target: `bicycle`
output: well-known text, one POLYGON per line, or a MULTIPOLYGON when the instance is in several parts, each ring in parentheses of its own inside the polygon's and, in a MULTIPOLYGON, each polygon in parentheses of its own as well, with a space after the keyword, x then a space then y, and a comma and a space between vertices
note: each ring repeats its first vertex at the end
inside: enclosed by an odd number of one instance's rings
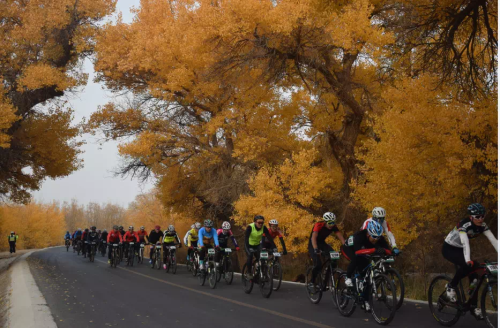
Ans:
POLYGON ((340 253, 336 251, 330 251, 328 252, 322 251, 321 255, 327 259, 323 263, 321 269, 316 278, 316 285, 312 284, 312 272, 315 266, 310 266, 307 271, 305 284, 307 295, 312 304, 319 304, 320 300, 322 299, 323 291, 330 290, 334 306, 337 307, 336 288, 336 280, 343 271, 337 267, 336 263, 340 258, 340 253))
POLYGON ((208 277, 209 285, 213 290, 216 286, 217 280, 216 274, 215 255, 215 249, 211 248, 207 248, 206 265, 206 269, 204 270, 200 270, 200 272, 198 276, 200 285, 203 286, 205 283, 206 278, 208 277))
POLYGON ((155 269, 160 270, 161 266, 161 253, 162 245, 159 243, 157 243, 154 247, 154 251, 153 253, 151 267, 152 269, 157 268, 155 269))
POLYGON ((497 263, 486 261, 479 266, 483 273, 478 281, 477 285, 473 290, 469 290, 469 298, 466 302, 466 294, 461 280, 456 290, 457 298, 457 302, 452 302, 447 299, 446 294, 446 286, 452 279, 446 275, 439 275, 433 279, 429 287, 428 294, 428 301, 429 307, 433 316, 441 325, 450 327, 456 323, 460 318, 460 316, 465 315, 471 308, 471 301, 474 296, 479 296, 479 291, 485 281, 486 284, 481 293, 481 308, 482 314, 488 326, 492 328, 497 327, 497 322, 498 318, 497 311, 497 301, 498 297, 497 290, 497 278, 498 270, 497 263))
POLYGON ((96 252, 97 248, 96 242, 93 241, 92 243, 91 241, 89 253, 89 258, 90 262, 94 262, 96 252))
POLYGON ((164 262, 166 266, 165 272, 168 273, 172 268, 172 273, 175 274, 176 272, 177 267, 176 256, 176 252, 177 246, 166 246, 165 251, 166 249, 166 252, 164 262))
POLYGON ((127 266, 133 266, 134 262, 135 247, 135 243, 133 242, 128 242, 127 259, 127 266))
POLYGON ((110 262, 110 266, 116 268, 118 263, 119 263, 119 244, 117 243, 115 243, 110 246, 111 248, 112 246, 111 258, 110 262))
POLYGON ((221 282, 220 281, 223 276, 227 285, 231 285, 233 280, 234 274, 234 272, 231 257, 232 249, 230 248, 225 248, 219 253, 223 253, 221 257, 219 259, 219 266, 217 272, 217 282, 221 282))
POLYGON ((389 324, 393 319, 397 310, 397 297, 396 290, 392 281, 387 275, 379 272, 375 272, 375 268, 380 264, 377 262, 385 259, 391 254, 381 255, 374 255, 372 249, 362 250, 362 254, 371 258, 370 264, 362 270, 361 275, 357 274, 354 286, 350 287, 345 286, 346 273, 342 273, 337 280, 336 285, 337 308, 342 316, 348 317, 352 315, 358 305, 365 309, 365 312, 370 312, 377 323, 383 325, 389 324), (364 308, 366 300, 371 310, 364 308), (358 278, 364 274, 364 279, 358 278))
POLYGON ((381 261, 377 261, 377 267, 375 268, 376 272, 380 272, 390 277, 393 282, 396 289, 396 292, 398 296, 397 303, 397 310, 403 305, 405 290, 404 281, 399 273, 396 269, 391 267, 391 263, 394 263, 395 259, 393 256, 390 256, 381 261))
POLYGON ((243 267, 242 272, 242 283, 244 287, 244 292, 248 294, 252 292, 254 282, 258 283, 263 297, 269 298, 273 290, 273 267, 268 265, 269 255, 267 250, 263 249, 260 253, 260 259, 253 262, 251 270, 252 271, 251 278, 247 280, 247 272, 249 271, 246 263, 243 267))
POLYGON ((65 247, 67 248, 67 252, 69 252, 70 242, 70 240, 69 239, 65 239, 65 247))
POLYGON ((190 261, 188 262, 188 266, 190 266, 191 270, 190 270, 193 276, 196 277, 198 273, 199 263, 199 255, 198 248, 196 247, 193 248, 192 256, 190 257, 190 261))
POLYGON ((144 243, 140 243, 140 245, 139 249, 137 253, 137 263, 141 263, 142 265, 144 258, 144 251, 145 245, 144 243))
POLYGON ((88 241, 85 241, 83 247, 82 251, 84 259, 85 258, 87 257, 88 249, 88 241))

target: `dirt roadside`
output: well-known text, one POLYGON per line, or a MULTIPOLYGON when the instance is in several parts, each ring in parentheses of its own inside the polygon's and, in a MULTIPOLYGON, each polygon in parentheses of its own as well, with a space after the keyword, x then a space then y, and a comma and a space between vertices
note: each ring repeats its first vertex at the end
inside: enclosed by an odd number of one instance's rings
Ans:
POLYGON ((20 256, 28 252, 35 251, 32 249, 28 250, 17 250, 15 254, 10 254, 10 252, 0 252, 0 327, 5 327, 6 322, 8 314, 9 306, 9 296, 12 291, 9 288, 11 281, 10 276, 9 269, 12 263, 20 256))

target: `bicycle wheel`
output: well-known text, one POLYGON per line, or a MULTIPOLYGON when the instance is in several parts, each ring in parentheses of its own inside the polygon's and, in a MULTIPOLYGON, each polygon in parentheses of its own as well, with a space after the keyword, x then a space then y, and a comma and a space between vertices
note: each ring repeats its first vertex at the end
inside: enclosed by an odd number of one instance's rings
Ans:
POLYGON ((207 275, 205 270, 200 270, 200 272, 198 276, 198 278, 200 286, 204 286, 206 278, 207 275))
POLYGON ((228 258, 224 262, 225 266, 223 268, 224 278, 227 285, 231 285, 233 280, 234 274, 232 263, 232 259, 228 258))
POLYGON ((490 281, 483 290, 481 297, 481 306, 482 314, 487 324, 491 328, 498 328, 498 310, 497 306, 498 304, 497 281, 490 281))
MULTIPOLYGON (((428 296, 428 302, 430 310, 433 316, 441 325, 448 326, 454 325, 459 319, 462 313, 458 307, 457 303, 449 302, 446 296, 446 286, 452 279, 444 275, 439 275, 433 279, 429 287, 428 296)), ((457 290, 457 300, 460 296, 458 287, 457 290)))
POLYGON ((281 285, 282 281, 282 276, 283 274, 281 265, 279 262, 275 262, 273 265, 273 289, 274 291, 278 291, 281 285))
POLYGON ((307 271, 306 273, 305 286, 308 298, 314 304, 318 304, 320 301, 322 297, 322 288, 321 281, 323 281, 321 274, 322 273, 319 273, 314 284, 312 282, 312 271, 314 267, 310 266, 307 271))
POLYGON ((352 315, 356 308, 356 293, 354 289, 350 288, 345 285, 345 280, 347 277, 346 273, 341 273, 338 278, 335 284, 336 288, 336 298, 337 308, 342 316, 348 317, 352 315))
POLYGON ((344 273, 341 269, 336 268, 332 270, 332 274, 329 275, 328 284, 329 289, 331 294, 332 300, 334 307, 337 307, 337 299, 336 290, 337 292, 336 284, 340 275, 344 273))
POLYGON ((191 272, 194 277, 198 276, 197 275, 198 268, 195 260, 193 260, 192 263, 192 268, 191 272))
POLYGON ((156 264, 154 265, 156 265, 156 269, 159 270, 161 269, 161 255, 160 253, 156 253, 156 262, 155 260, 156 264))
POLYGON ((171 256, 171 266, 172 274, 175 274, 177 269, 176 255, 174 252, 171 256))
POLYGON ((171 259, 170 254, 167 254, 165 259, 164 262, 165 266, 166 264, 165 271, 167 274, 170 270, 171 264, 171 259))
POLYGON ((397 302, 397 309, 398 309, 402 306, 404 301, 405 289, 404 282, 401 276, 397 270, 393 268, 391 268, 386 270, 386 275, 390 278, 393 283, 395 288, 396 288, 397 302))
POLYGON ((397 310, 397 296, 396 289, 391 279, 386 274, 380 274, 374 277, 374 285, 370 286, 369 301, 372 315, 376 322, 382 325, 388 325, 393 319, 397 310))
POLYGON ((268 298, 269 298, 273 290, 273 267, 269 266, 265 261, 261 266, 261 278, 259 282, 261 293, 263 297, 268 298))
POLYGON ((217 271, 215 267, 215 263, 212 261, 210 261, 208 267, 208 277, 209 285, 213 290, 216 286, 217 282, 217 271))
MULTIPOLYGON (((247 267, 247 265, 246 263, 243 267, 241 276, 242 278, 242 284, 244 288, 244 292, 248 294, 251 293, 254 284, 253 279, 247 279, 247 272, 249 271, 247 267)), ((251 270, 249 273, 251 274, 251 270)))

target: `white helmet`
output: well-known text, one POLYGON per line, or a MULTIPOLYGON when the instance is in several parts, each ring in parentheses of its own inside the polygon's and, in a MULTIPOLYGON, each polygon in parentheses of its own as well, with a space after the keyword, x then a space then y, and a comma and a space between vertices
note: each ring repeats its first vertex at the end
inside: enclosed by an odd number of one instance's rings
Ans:
POLYGON ((225 230, 230 230, 231 228, 231 226, 229 222, 228 221, 224 221, 222 224, 222 229, 225 230))
POLYGON ((169 225, 168 227, 168 231, 170 232, 174 232, 175 231, 175 227, 173 225, 169 225))
POLYGON ((197 222, 196 221, 195 226, 196 229, 200 229, 201 227, 201 223, 197 222))
POLYGON ((269 221, 269 225, 278 225, 278 221, 275 219, 273 219, 269 221))
POLYGON ((323 220, 328 223, 329 222, 335 222, 336 218, 335 214, 331 212, 325 212, 323 216, 323 220))
POLYGON ((192 224, 191 227, 191 229, 194 229, 195 228, 195 224, 192 224))
POLYGON ((381 219, 385 218, 386 214, 386 212, 384 208, 380 207, 375 207, 372 211, 372 218, 375 219, 381 219))

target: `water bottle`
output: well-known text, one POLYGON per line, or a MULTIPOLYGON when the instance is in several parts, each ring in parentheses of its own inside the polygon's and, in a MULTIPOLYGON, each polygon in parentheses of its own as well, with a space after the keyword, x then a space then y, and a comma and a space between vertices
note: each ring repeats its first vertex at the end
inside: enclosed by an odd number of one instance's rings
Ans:
POLYGON ((477 285, 478 281, 477 279, 474 279, 471 283, 469 287, 468 293, 470 297, 472 295, 477 285))

